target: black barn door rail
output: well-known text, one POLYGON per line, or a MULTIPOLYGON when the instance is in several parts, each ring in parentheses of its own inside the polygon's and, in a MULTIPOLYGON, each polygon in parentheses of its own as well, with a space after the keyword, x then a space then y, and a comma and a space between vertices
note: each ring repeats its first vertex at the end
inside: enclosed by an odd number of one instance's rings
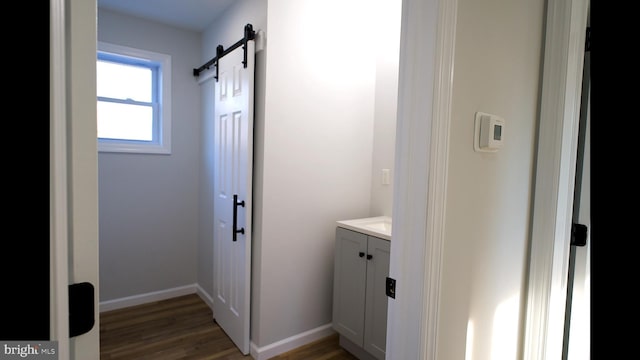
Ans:
POLYGON ((240 40, 227 49, 225 51, 222 45, 218 45, 216 49, 216 56, 212 59, 197 69, 193 69, 193 75, 198 77, 200 73, 204 71, 209 69, 212 65, 215 66, 215 70, 216 72, 214 77, 217 82, 218 80, 218 63, 219 59, 226 55, 237 48, 242 45, 244 50, 244 57, 243 64, 246 69, 247 65, 247 41, 255 39, 255 32, 251 24, 247 24, 244 28, 244 37, 240 40))

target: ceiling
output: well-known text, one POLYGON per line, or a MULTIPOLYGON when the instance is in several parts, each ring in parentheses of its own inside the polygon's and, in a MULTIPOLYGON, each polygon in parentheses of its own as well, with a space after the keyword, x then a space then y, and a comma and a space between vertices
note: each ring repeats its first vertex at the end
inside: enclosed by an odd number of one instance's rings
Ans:
POLYGON ((174 26, 198 32, 204 31, 216 17, 229 7, 235 0, 97 0, 98 7, 148 19, 174 26))

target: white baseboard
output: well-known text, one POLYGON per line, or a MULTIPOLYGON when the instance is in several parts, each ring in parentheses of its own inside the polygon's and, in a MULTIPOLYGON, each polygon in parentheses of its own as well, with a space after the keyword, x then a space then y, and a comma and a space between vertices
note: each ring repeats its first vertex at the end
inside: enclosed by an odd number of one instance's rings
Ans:
POLYGON ((263 347, 259 348, 251 341, 251 348, 250 355, 256 360, 266 360, 314 341, 331 335, 335 333, 331 323, 310 330, 276 342, 263 347))
POLYGON ((198 288, 197 284, 183 286, 154 292, 153 292, 131 296, 117 299, 100 302, 99 306, 101 312, 119 309, 142 304, 151 302, 158 301, 189 294, 196 293, 198 288))
POLYGON ((213 312, 213 299, 210 294, 209 294, 198 284, 196 284, 196 291, 197 293, 200 297, 209 307, 213 312))

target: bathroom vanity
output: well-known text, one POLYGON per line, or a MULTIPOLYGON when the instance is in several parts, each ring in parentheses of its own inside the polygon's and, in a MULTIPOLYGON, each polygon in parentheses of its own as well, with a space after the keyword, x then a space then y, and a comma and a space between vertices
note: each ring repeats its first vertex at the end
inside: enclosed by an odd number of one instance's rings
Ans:
POLYGON ((333 327, 340 335, 340 345, 362 360, 385 359, 388 298, 385 291, 386 279, 389 273, 389 261, 391 230, 391 220, 388 216, 371 218, 337 221, 336 233, 333 300, 333 327))

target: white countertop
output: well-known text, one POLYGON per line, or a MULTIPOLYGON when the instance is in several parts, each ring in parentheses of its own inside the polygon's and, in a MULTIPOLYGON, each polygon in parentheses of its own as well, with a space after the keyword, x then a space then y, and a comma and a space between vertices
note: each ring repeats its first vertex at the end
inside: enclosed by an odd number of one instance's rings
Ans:
POLYGON ((387 216, 379 216, 375 217, 356 219, 336 221, 338 226, 347 229, 388 240, 391 240, 392 218, 387 216))

